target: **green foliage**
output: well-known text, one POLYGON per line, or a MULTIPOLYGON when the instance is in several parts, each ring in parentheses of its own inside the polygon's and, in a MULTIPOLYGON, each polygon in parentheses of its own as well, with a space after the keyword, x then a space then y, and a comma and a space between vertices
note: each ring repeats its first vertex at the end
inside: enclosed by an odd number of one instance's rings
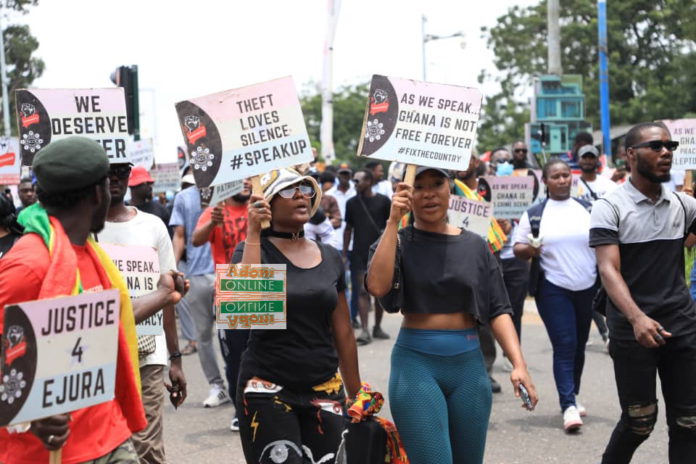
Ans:
MULTIPOLYGON (((34 80, 41 76, 45 67, 44 62, 40 59, 33 56, 34 52, 38 49, 39 43, 35 37, 31 35, 29 27, 25 25, 8 25, 3 32, 8 82, 8 94, 10 101, 10 110, 13 134, 17 133, 15 113, 15 108, 14 90, 30 86, 34 80)), ((38 5, 38 0, 9 0, 4 3, 6 8, 11 8, 23 13, 27 13, 27 7, 38 5)), ((4 130, 3 120, 0 116, 0 131, 4 130)))
MULTIPOLYGON (((356 158, 358 142, 362 126, 369 88, 367 84, 346 86, 339 89, 334 93, 333 102, 334 121, 333 125, 334 147, 336 155, 336 163, 347 162, 354 166, 360 166, 369 160, 356 158)), ((322 101, 320 89, 316 86, 311 86, 300 99, 308 132, 312 145, 320 151, 320 138, 321 112, 322 101)))
MULTIPOLYGON (((652 119, 679 118, 696 111, 696 95, 693 91, 696 83, 696 3, 691 0, 623 0, 607 2, 607 30, 608 34, 611 124, 629 124, 652 119)), ((523 135, 523 123, 528 121, 527 102, 522 100, 523 93, 531 86, 533 76, 546 73, 547 46, 546 1, 542 0, 538 5, 525 8, 513 6, 490 28, 482 28, 482 32, 495 56, 495 65, 501 75, 497 79, 501 86, 499 93, 486 99, 479 132, 479 145, 482 150, 507 143, 523 135)), ((586 117, 594 127, 599 127, 599 94, 597 8, 595 0, 560 0, 561 46, 563 73, 583 75, 586 101, 586 117)), ((482 73, 479 82, 493 78, 490 74, 482 73)))

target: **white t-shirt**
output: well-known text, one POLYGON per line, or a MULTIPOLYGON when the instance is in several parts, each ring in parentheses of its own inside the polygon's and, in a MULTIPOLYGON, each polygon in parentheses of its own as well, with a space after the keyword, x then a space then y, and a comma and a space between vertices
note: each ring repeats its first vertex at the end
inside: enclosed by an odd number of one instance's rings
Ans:
POLYGON ((372 186, 372 192, 376 194, 378 193, 387 196, 391 200, 393 193, 392 183, 388 180, 383 180, 372 186))
MULTIPOLYGON (((160 218, 154 215, 129 207, 136 211, 136 215, 130 220, 126 222, 106 222, 103 230, 97 234, 98 242, 126 246, 149 246, 155 248, 158 252, 160 271, 163 273, 176 268, 172 244, 165 225, 160 218)), ((140 363, 141 367, 148 365, 167 365, 167 353, 166 340, 164 335, 155 336, 156 346, 155 352, 142 359, 140 363)))
POLYGON ((328 217, 325 221, 319 224, 313 224, 310 222, 305 223, 304 227, 305 237, 308 239, 322 242, 332 246, 340 252, 342 251, 342 246, 341 244, 342 240, 339 240, 338 231, 340 229, 334 229, 328 217))
MULTIPOLYGON (((326 192, 327 195, 333 196, 336 200, 342 217, 341 226, 333 231, 340 248, 338 249, 342 251, 342 249, 344 232, 345 228, 346 204, 348 200, 356 195, 356 190, 351 184, 346 192, 341 191, 337 186, 333 187, 326 192)), ((348 249, 352 250, 352 239, 348 249)))
POLYGON ((679 187, 683 187, 684 183, 685 175, 685 171, 681 170, 674 170, 674 169, 670 171, 671 177, 669 181, 665 183, 665 184, 670 191, 676 192, 679 187))
MULTIPOLYGON (((561 202, 549 198, 542 214, 539 235, 543 240, 540 265, 545 274, 546 279, 555 285, 571 291, 585 290, 595 284, 596 277, 596 260, 594 251, 589 247, 590 213, 580 204, 572 198, 561 202)), ((527 236, 532 232, 527 211, 522 217, 513 237, 513 243, 529 244, 527 236)))
POLYGON ((617 188, 619 186, 609 179, 601 175, 597 175, 595 180, 590 182, 579 179, 577 185, 577 192, 576 197, 589 202, 592 203, 597 199, 602 198, 617 188), (592 196, 591 190, 596 196, 596 198, 592 196))

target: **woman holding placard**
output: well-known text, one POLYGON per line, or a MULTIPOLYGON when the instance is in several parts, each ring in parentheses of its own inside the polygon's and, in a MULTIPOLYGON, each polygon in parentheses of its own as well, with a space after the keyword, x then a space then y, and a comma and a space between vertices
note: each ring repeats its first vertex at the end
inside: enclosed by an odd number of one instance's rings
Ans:
POLYGON ((585 346, 589 335, 592 318, 592 303, 596 290, 597 275, 595 253, 589 246, 590 216, 590 204, 570 196, 572 177, 570 167, 561 159, 551 159, 543 168, 542 179, 548 189, 548 198, 523 214, 513 237, 513 249, 515 256, 521 259, 533 259, 530 276, 530 293, 535 296, 538 311, 546 328, 553 347, 553 370, 563 418, 563 427, 566 432, 577 431, 583 424, 581 416, 585 415, 585 408, 577 401, 585 357, 585 346))
POLYGON ((250 264, 285 264, 287 269, 287 330, 253 330, 242 358, 238 388, 238 403, 244 407, 240 420, 240 430, 245 456, 248 463, 269 462, 303 463, 303 456, 311 457, 311 462, 333 462, 328 455, 336 455, 345 429, 343 405, 345 401, 344 385, 351 399, 360 388, 356 346, 345 296, 344 266, 338 251, 330 246, 305 239, 303 228, 319 207, 321 191, 315 180, 292 169, 281 169, 262 176, 263 197, 255 194, 250 200, 247 239, 236 251, 232 261, 250 264), (271 228, 262 231, 261 223, 270 220, 271 228))
POLYGON ((413 187, 400 182, 392 200, 391 214, 379 243, 373 246, 366 282, 369 292, 384 301, 399 302, 384 309, 403 312, 404 317, 401 330, 393 350, 389 394, 391 410, 409 457, 413 463, 482 463, 491 404, 491 387, 480 349, 476 327, 478 323, 490 324, 492 331, 513 364, 511 378, 517 397, 525 386, 529 396, 528 408, 533 408, 537 401, 537 396, 520 350, 502 277, 497 261, 481 237, 448 224, 447 220, 450 192, 449 176, 442 169, 418 167, 413 187), (399 219, 412 210, 412 224, 398 232, 399 219))

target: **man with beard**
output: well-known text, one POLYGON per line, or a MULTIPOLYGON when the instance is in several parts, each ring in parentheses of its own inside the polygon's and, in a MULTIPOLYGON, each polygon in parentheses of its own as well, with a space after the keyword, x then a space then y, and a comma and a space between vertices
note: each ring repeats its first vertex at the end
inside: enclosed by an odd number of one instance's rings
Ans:
POLYGON ((613 361, 618 393, 622 414, 603 456, 603 464, 629 463, 637 447, 650 436, 657 418, 656 375, 660 377, 669 432, 669 463, 696 463, 696 304, 691 298, 684 280, 684 262, 683 247, 685 234, 696 230, 696 200, 682 193, 671 193, 664 184, 669 181, 673 152, 678 146, 663 123, 649 122, 636 125, 627 134, 625 144, 631 175, 629 180, 594 205, 591 217, 590 245, 596 248, 598 266, 608 298, 606 308, 611 340, 609 350, 613 361))
MULTIPOLYGON (((527 170, 532 168, 527 159, 528 151, 527 145, 522 141, 516 141, 512 147, 512 162, 514 170, 527 170)), ((522 176, 527 174, 526 172, 521 174, 522 176)))
MULTIPOLYGON (((6 306, 15 303, 70 295, 77 284, 85 292, 116 288, 125 291, 115 265, 89 234, 103 230, 110 201, 109 182, 109 161, 103 148, 92 140, 81 137, 69 137, 50 143, 37 154, 32 164, 37 180, 37 191, 40 202, 25 208, 20 219, 27 232, 0 261, 0 322, 6 306)), ((49 461, 49 451, 62 449, 62 462, 138 462, 130 436, 147 426, 139 391, 137 350, 133 310, 127 297, 121 301, 114 399, 94 406, 32 422, 31 427, 10 433, 4 428, 0 429, 0 461, 9 464, 24 464, 49 461)))
MULTIPOLYGON (((201 215, 193 233, 192 242, 195 247, 210 243, 215 264, 230 264, 235 250, 238 244, 246 239, 248 214, 247 204, 251 195, 251 181, 245 180, 242 192, 213 207, 208 207, 201 215)), ((250 330, 234 329, 217 330, 225 366, 229 397, 236 403, 236 392, 241 356, 246 347, 250 330)), ((235 413, 230 425, 230 430, 239 432, 239 413, 241 405, 235 404, 235 413)), ((214 308, 210 308, 210 312, 214 312, 214 308)))
POLYGON ((581 172, 577 196, 581 199, 593 203, 607 194, 616 189, 617 185, 606 177, 597 175, 597 172, 600 166, 598 150, 592 145, 586 145, 579 148, 577 153, 581 172))
MULTIPOLYGON (((161 308, 164 334, 139 336, 139 361, 142 384, 142 399, 148 423, 146 428, 133 436, 133 442, 141 463, 154 464, 166 462, 163 437, 163 411, 165 398, 163 381, 164 369, 167 364, 168 352, 171 363, 169 367, 169 377, 177 393, 182 390, 185 394, 186 384, 181 363, 181 354, 179 350, 174 302, 166 298, 159 300, 158 309, 161 308)), ((109 170, 111 200, 104 229, 97 236, 100 243, 124 246, 150 247, 156 250, 161 274, 176 269, 172 245, 165 225, 158 217, 125 204, 124 199, 131 175, 131 163, 112 163, 109 170)), ((136 307, 134 311, 137 324, 148 318, 142 316, 136 307)), ((183 398, 179 398, 177 406, 183 402, 183 398)))
POLYGON ((17 210, 17 215, 22 209, 34 204, 37 200, 34 184, 30 178, 22 178, 18 187, 18 196, 21 202, 21 206, 17 210))
POLYGON ((153 201, 153 188, 154 180, 146 169, 140 165, 132 168, 131 174, 129 179, 128 186, 131 192, 131 199, 129 204, 135 207, 139 210, 159 217, 164 223, 168 227, 170 216, 170 211, 158 201, 153 201))

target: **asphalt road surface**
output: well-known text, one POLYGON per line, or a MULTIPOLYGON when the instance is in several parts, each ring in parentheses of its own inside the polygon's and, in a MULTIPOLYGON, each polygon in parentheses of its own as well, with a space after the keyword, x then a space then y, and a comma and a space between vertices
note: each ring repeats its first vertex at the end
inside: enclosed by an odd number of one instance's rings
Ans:
MULTIPOLYGON (((573 464, 600 463, 602 453, 620 413, 614 380, 612 364, 601 339, 593 327, 587 352, 585 369, 580 397, 588 412, 582 432, 568 436, 562 429, 562 420, 552 373, 552 353, 547 334, 537 315, 532 301, 528 300, 523 329, 523 349, 532 376, 540 395, 540 403, 534 412, 528 413, 520 407, 521 402, 512 395, 512 387, 499 354, 492 374, 503 386, 503 393, 495 394, 487 441, 485 462, 492 464, 533 464, 554 463, 573 464)), ((168 402, 165 408, 165 443, 168 463, 216 463, 243 464, 244 460, 238 433, 230 432, 229 425, 235 408, 229 404, 211 409, 202 408, 202 402, 209 392, 196 355, 184 357, 184 367, 189 387, 189 395, 185 404, 176 411, 168 402)), ((359 360, 362 379, 369 382, 378 390, 384 393, 387 400, 381 414, 391 419, 388 402, 389 359, 392 345, 400 324, 401 315, 386 315, 383 326, 393 338, 385 341, 376 341, 359 349, 359 360)), ((636 464, 667 464, 667 434, 662 398, 660 394, 660 417, 652 435, 637 451, 632 462, 636 464)))

